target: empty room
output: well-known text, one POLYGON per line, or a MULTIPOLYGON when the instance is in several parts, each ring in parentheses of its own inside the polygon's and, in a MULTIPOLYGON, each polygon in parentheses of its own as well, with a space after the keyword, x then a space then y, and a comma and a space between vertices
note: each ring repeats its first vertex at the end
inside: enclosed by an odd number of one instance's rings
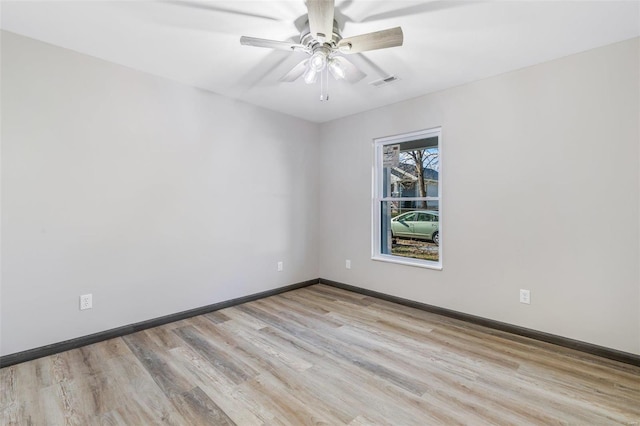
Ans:
POLYGON ((394 1, 368 0, 0 1, 0 425, 640 425, 640 1, 394 1))

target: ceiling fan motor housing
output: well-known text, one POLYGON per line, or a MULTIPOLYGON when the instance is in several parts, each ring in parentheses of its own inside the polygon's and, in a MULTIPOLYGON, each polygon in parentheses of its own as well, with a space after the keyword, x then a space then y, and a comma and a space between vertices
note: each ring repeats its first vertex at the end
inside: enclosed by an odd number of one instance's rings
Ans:
POLYGON ((308 19, 305 23, 300 35, 300 44, 308 48, 312 52, 319 48, 326 47, 331 50, 335 50, 337 46, 342 37, 337 22, 334 18, 333 23, 333 29, 331 39, 323 42, 318 41, 311 33, 308 19))

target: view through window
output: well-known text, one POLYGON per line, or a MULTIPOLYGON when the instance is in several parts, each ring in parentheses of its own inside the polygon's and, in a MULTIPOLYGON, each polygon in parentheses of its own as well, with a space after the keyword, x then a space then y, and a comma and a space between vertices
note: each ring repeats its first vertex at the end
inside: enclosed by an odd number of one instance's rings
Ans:
POLYGON ((376 140, 376 164, 374 170, 374 244, 373 257, 382 260, 396 261, 430 267, 441 268, 441 232, 440 203, 441 191, 440 168, 440 130, 436 129, 376 140))

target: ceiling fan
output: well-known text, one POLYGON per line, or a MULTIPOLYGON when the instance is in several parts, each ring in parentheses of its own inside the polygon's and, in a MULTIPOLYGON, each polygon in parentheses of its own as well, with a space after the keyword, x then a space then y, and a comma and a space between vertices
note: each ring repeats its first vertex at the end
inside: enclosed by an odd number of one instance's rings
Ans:
POLYGON ((362 80, 366 75, 341 54, 351 54, 392 47, 401 46, 403 42, 403 33, 400 27, 343 38, 340 32, 338 24, 334 17, 335 0, 307 0, 308 18, 301 32, 299 43, 295 43, 242 36, 239 42, 244 45, 291 51, 300 51, 310 56, 299 63, 279 80, 283 82, 293 82, 302 76, 306 84, 314 84, 320 77, 320 101, 328 100, 328 76, 329 72, 337 80, 343 79, 352 83, 362 80))

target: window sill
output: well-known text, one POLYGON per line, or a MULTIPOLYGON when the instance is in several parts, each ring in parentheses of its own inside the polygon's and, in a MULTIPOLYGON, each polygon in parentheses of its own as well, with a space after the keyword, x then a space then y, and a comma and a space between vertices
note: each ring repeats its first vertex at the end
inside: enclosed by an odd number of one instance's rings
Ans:
POLYGON ((399 264, 409 266, 418 267, 428 269, 439 270, 443 270, 441 262, 436 262, 421 260, 417 259, 405 258, 398 256, 386 255, 382 254, 380 255, 373 255, 372 260, 385 262, 399 264))

